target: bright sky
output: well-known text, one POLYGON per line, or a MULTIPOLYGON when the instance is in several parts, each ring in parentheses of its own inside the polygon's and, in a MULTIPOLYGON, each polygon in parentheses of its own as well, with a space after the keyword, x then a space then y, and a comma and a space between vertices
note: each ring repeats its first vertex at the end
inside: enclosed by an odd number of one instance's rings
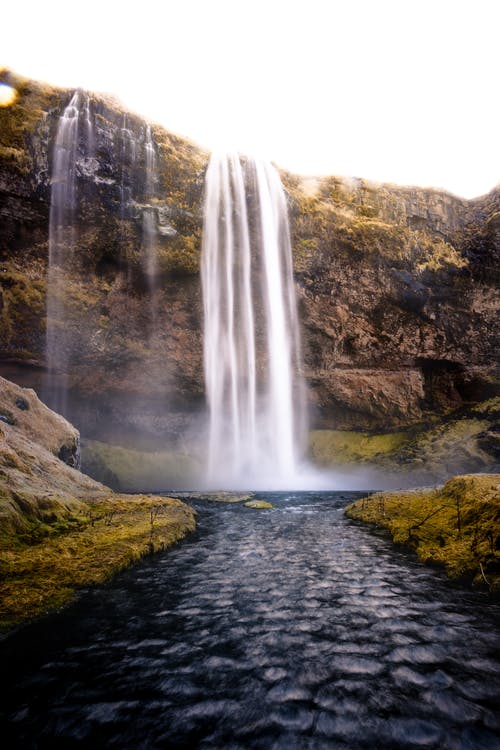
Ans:
POLYGON ((468 198, 483 194, 500 181, 499 50, 500 0, 149 0, 142 2, 123 0, 26 0, 6 3, 0 14, 0 63, 30 77, 69 87, 79 86, 116 95, 126 106, 207 147, 235 147, 244 152, 266 156, 281 166, 302 174, 333 174, 444 188, 468 198))

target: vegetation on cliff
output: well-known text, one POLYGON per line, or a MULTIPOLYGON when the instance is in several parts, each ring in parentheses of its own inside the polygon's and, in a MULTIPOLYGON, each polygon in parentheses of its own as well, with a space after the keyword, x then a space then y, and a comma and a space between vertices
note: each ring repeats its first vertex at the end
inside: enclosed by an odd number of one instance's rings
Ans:
POLYGON ((470 408, 448 416, 444 421, 433 417, 430 424, 419 425, 404 431, 377 433, 337 430, 315 430, 310 433, 309 449, 312 460, 321 466, 333 468, 338 467, 368 466, 377 468, 406 484, 422 484, 442 481, 459 472, 496 471, 500 464, 500 399, 495 397, 470 408))
POLYGON ((396 544, 405 546, 416 552, 419 558, 425 563, 442 566, 449 577, 495 592, 500 592, 500 474, 456 476, 439 489, 427 489, 396 492, 378 493, 349 505, 345 511, 350 518, 386 528, 396 544))

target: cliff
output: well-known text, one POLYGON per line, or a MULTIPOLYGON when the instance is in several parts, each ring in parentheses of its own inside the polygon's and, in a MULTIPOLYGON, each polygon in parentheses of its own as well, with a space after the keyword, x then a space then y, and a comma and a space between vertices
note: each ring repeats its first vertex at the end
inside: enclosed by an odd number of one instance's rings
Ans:
MULTIPOLYGON (((500 190, 470 202, 437 190, 371 184, 361 179, 303 178, 282 172, 289 200, 295 274, 303 336, 303 371, 307 379, 313 427, 373 431, 401 430, 466 408, 498 394, 496 314, 500 247, 500 190)), ((182 447, 187 437, 201 434, 198 418, 204 409, 199 261, 201 245, 203 182, 208 153, 154 123, 151 129, 159 165, 155 199, 145 197, 145 122, 107 96, 89 95, 95 133, 95 156, 79 158, 76 175, 81 198, 76 218, 77 248, 67 281, 65 332, 69 357, 69 400, 66 413, 89 437, 149 448, 158 444, 182 447), (153 283, 144 267, 143 230, 144 211, 153 211, 159 254, 153 283), (156 308, 154 326, 151 322, 152 297, 156 308)), ((19 92, 14 105, 0 109, 0 371, 18 382, 42 390, 50 403, 45 367, 45 316, 51 159, 58 119, 73 93, 22 79, 4 70, 3 78, 19 92)))

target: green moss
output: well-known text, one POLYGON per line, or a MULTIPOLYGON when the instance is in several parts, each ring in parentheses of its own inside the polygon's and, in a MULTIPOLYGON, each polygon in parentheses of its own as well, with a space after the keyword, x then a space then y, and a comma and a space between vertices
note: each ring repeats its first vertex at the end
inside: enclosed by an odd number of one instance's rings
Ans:
POLYGON ((45 113, 53 106, 57 104, 63 92, 48 86, 32 82, 3 68, 0 72, 0 81, 5 82, 16 89, 18 96, 11 106, 0 108, 0 159, 4 160, 23 177, 29 175, 33 167, 33 162, 30 150, 28 146, 34 133, 43 121, 45 113))
POLYGON ((473 414, 479 415, 483 417, 488 417, 494 419, 500 418, 500 397, 496 397, 485 401, 473 406, 471 410, 473 414))
POLYGON ((379 493, 357 501, 346 508, 345 512, 351 518, 386 528, 391 534, 394 542, 413 549, 423 562, 443 566, 450 578, 457 579, 487 588, 492 591, 500 591, 500 475, 468 475, 456 477, 449 481, 441 488, 434 490, 417 490, 405 492, 379 493))
POLYGON ((274 508, 272 504, 266 501, 260 500, 251 500, 244 503, 244 506, 249 508, 261 510, 264 509, 269 509, 274 508))
POLYGON ((195 232, 194 234, 178 236, 165 247, 160 247, 158 253, 158 264, 161 273, 172 274, 199 274, 201 247, 201 232, 195 232))
POLYGON ((96 441, 82 441, 82 467, 84 471, 97 480, 106 482, 116 489, 131 491, 157 491, 185 483, 199 472, 199 466, 193 458, 183 454, 164 451, 147 453, 96 441))
POLYGON ((45 280, 33 278, 11 266, 0 271, 0 291, 3 304, 0 315, 0 340, 6 348, 20 340, 27 339, 31 342, 43 336, 43 328, 45 312, 46 288, 45 280))
POLYGON ((468 263, 467 259, 460 254, 450 243, 442 240, 438 240, 430 241, 428 240, 420 244, 421 250, 421 255, 416 264, 417 271, 429 271, 436 272, 448 267, 452 267, 456 269, 461 269, 467 267, 468 263))
POLYGON ((170 498, 145 496, 110 496, 87 502, 82 500, 82 513, 62 524, 58 519, 51 524, 40 524, 40 534, 35 538, 22 534, 11 534, 9 539, 3 539, 0 545, 0 629, 5 631, 24 621, 45 613, 73 598, 77 590, 83 586, 102 582, 143 555, 167 547, 195 528, 194 512, 181 502, 170 498))
POLYGON ((350 431, 330 430, 318 430, 310 432, 310 452, 315 462, 325 466, 338 464, 359 463, 370 462, 396 454, 400 449, 410 441, 412 435, 404 432, 381 434, 373 434, 350 431))
POLYGON ((500 405, 500 399, 492 399, 472 408, 469 415, 458 419, 439 420, 432 426, 420 425, 403 432, 377 434, 362 432, 331 430, 318 430, 310 433, 309 444, 310 455, 314 462, 322 466, 334 466, 368 464, 393 473, 412 477, 412 481, 419 484, 442 481, 452 473, 495 470, 495 447, 498 443, 496 431, 500 405))
POLYGON ((245 494, 236 494, 228 492, 221 492, 216 494, 202 495, 201 497, 208 500, 218 502, 232 504, 236 503, 240 503, 250 499, 253 495, 245 494))

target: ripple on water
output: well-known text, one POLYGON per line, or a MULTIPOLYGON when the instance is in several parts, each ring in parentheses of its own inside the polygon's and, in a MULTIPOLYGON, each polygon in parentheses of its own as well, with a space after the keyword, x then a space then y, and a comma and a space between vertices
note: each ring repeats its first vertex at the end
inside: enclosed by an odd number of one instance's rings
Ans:
POLYGON ((487 730, 480 727, 469 727, 460 732, 451 732, 445 746, 447 750, 497 750, 500 746, 499 736, 487 730))
POLYGON ((336 656, 332 659, 332 665, 335 670, 341 673, 345 673, 355 675, 368 675, 372 676, 379 675, 384 671, 385 665, 378 660, 354 656, 344 655, 336 656))
MULTIPOLYGON (((315 728, 318 734, 336 741, 342 740, 350 744, 351 748, 361 741, 365 747, 378 747, 376 738, 380 736, 381 721, 365 716, 361 722, 359 716, 355 714, 336 715, 329 712, 320 712, 317 717, 315 728)), ((337 747, 337 743, 331 747, 337 747)))
POLYGON ((439 726, 432 722, 420 719, 393 719, 389 725, 389 735, 392 740, 399 743, 406 748, 417 747, 439 747, 443 737, 443 733, 439 726))
POLYGON ((291 701, 308 701, 312 700, 312 695, 311 691, 304 687, 299 685, 294 681, 288 679, 284 679, 270 689, 267 694, 266 700, 277 703, 281 703, 291 701))
POLYGON ((457 681, 456 686, 459 692, 466 698, 472 700, 499 699, 500 695, 500 675, 495 678, 492 677, 486 680, 473 678, 465 679, 461 679, 457 681))
POLYGON ((287 677, 288 673, 285 669, 278 667, 271 667, 264 670, 263 675, 262 674, 264 680, 271 683, 281 681, 287 677))
POLYGON ((128 716, 130 711, 137 708, 140 704, 138 701, 122 701, 114 702, 106 702, 91 704, 85 711, 87 721, 94 721, 101 724, 109 723, 124 719, 128 716))
POLYGON ((271 714, 271 720, 279 729, 292 730, 300 732, 306 732, 311 728, 314 720, 314 713, 309 709, 302 706, 287 702, 283 705, 274 708, 271 714))
POLYGON ((482 716, 482 710, 476 705, 447 690, 430 690, 422 694, 422 699, 429 704, 440 713, 449 718, 462 722, 476 721, 482 716))
POLYGON ((395 669, 390 673, 396 685, 402 687, 406 685, 421 687, 434 687, 443 688, 450 687, 454 682, 452 678, 442 670, 438 670, 434 672, 428 672, 422 673, 414 670, 409 667, 403 666, 395 669))
POLYGON ((428 665, 441 663, 446 661, 447 657, 446 651, 441 647, 430 644, 428 645, 422 645, 403 647, 399 647, 390 652, 387 657, 389 661, 397 663, 404 662, 422 664, 428 665))

